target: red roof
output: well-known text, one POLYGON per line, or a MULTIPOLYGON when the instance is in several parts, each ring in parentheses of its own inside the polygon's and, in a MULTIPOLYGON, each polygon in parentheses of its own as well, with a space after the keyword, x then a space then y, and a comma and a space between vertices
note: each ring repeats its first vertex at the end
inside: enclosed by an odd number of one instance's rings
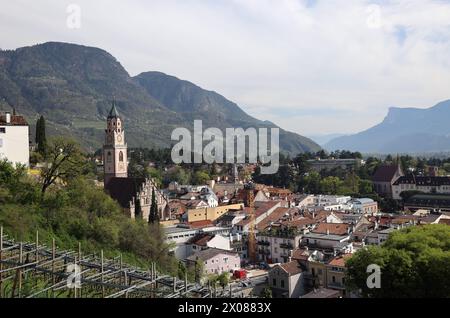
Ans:
POLYGON ((281 264, 280 267, 282 268, 291 275, 294 275, 302 272, 302 270, 300 267, 298 262, 296 261, 290 261, 292 262, 281 264))
POLYGON ((336 257, 329 262, 328 265, 338 267, 345 267, 345 262, 352 257, 352 254, 345 254, 336 257))
POLYGON ((321 223, 311 232, 315 233, 326 234, 328 233, 334 235, 344 235, 348 234, 349 229, 349 225, 348 224, 340 223, 321 223))
POLYGON ((21 126, 28 126, 28 124, 24 117, 23 116, 15 115, 11 115, 11 119, 10 123, 7 124, 6 121, 6 115, 0 115, 0 125, 4 125, 21 126))
POLYGON ((201 220, 203 221, 199 221, 191 222, 189 224, 191 229, 197 229, 201 228, 214 226, 214 223, 212 221, 206 220, 201 220))

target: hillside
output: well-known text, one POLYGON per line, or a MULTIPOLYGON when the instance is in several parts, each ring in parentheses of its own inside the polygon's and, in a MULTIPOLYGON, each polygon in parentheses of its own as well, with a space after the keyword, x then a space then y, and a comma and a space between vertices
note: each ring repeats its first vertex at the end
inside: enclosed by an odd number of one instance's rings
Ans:
MULTIPOLYGON (((0 51, 0 109, 7 110, 13 107, 26 116, 32 125, 40 114, 47 118, 49 135, 73 135, 90 151, 101 147, 106 116, 113 96, 116 100, 118 109, 126 122, 128 144, 132 147, 167 147, 171 145, 170 134, 175 127, 192 127, 194 118, 204 120, 206 124, 215 127, 273 127, 271 123, 260 121, 246 114, 239 106, 216 93, 207 91, 193 84, 161 73, 153 72, 145 73, 133 78, 112 55, 101 49, 65 43, 50 42, 44 44, 22 48, 12 51, 0 51)), ((283 152, 296 153, 308 151, 318 151, 320 147, 312 141, 296 134, 282 131, 280 143, 283 152)))
POLYGON ((450 117, 450 100, 446 100, 428 109, 406 108, 390 108, 388 114, 383 122, 367 130, 354 135, 340 137, 332 140, 325 145, 327 150, 346 149, 356 151, 376 153, 415 153, 450 151, 450 127, 447 122, 450 117))

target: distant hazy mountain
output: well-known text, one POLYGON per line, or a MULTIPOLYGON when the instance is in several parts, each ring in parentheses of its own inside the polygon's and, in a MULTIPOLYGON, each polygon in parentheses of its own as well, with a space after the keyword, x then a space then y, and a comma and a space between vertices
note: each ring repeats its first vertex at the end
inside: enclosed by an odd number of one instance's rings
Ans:
POLYGON ((345 136, 345 134, 334 133, 334 134, 313 135, 306 136, 317 143, 322 146, 334 139, 340 137, 345 136))
MULTIPOLYGON (((75 136, 85 146, 95 149, 102 145, 104 136, 105 119, 114 95, 120 114, 124 117, 127 131, 127 141, 130 146, 159 147, 167 147, 171 145, 170 134, 175 127, 192 127, 194 119, 200 119, 212 127, 275 127, 272 123, 261 121, 249 116, 234 103, 215 93, 204 90, 191 83, 157 72, 143 73, 133 79, 116 59, 106 51, 96 48, 64 43, 50 42, 44 44, 22 48, 12 51, 0 51, 0 109, 6 110, 13 106, 29 120, 33 126, 38 116, 42 114, 46 117, 50 134, 75 136)), ((316 151, 321 148, 312 141, 299 135, 281 130, 280 144, 282 150, 293 154, 308 151, 316 151)))
POLYGON ((450 100, 446 100, 428 109, 406 108, 390 108, 388 114, 383 122, 367 130, 354 135, 340 137, 332 140, 325 145, 327 150, 346 149, 356 151, 376 153, 412 153, 431 152, 450 151, 450 100))

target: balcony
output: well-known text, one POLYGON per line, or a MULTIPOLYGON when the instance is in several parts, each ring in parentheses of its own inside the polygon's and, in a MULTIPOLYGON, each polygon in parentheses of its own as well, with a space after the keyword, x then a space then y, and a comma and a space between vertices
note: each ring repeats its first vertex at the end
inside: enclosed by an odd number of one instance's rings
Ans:
POLYGON ((287 249, 293 249, 293 245, 290 243, 280 243, 280 248, 287 249))
POLYGON ((270 242, 266 241, 259 241, 258 240, 257 245, 266 246, 270 246, 270 242))

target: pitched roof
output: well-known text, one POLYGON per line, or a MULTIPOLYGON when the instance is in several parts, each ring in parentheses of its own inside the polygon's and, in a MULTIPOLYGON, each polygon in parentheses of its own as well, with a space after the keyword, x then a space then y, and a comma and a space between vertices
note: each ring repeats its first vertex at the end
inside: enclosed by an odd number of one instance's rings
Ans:
POLYGON ((338 267, 345 267, 345 262, 352 257, 352 254, 342 254, 344 255, 340 255, 332 259, 328 264, 328 265, 338 267))
POLYGON ((302 270, 298 262, 296 261, 293 261, 286 263, 278 265, 289 274, 291 275, 295 275, 302 272, 302 270))
POLYGON ((397 165, 386 165, 379 167, 375 173, 372 179, 375 182, 392 182, 399 168, 397 165))
POLYGON ((147 180, 144 178, 112 178, 105 186, 105 188, 111 197, 117 201, 124 208, 130 208, 130 201, 135 197, 137 193, 141 191, 143 185, 147 180))
POLYGON ((24 117, 23 116, 15 115, 11 115, 10 123, 6 123, 6 114, 4 115, 0 115, 0 125, 17 126, 28 126, 28 124, 24 117))
POLYGON ((292 251, 292 259, 295 260, 308 260, 309 256, 309 254, 308 250, 304 249, 296 249, 292 251))
POLYGON ((200 221, 190 222, 189 225, 191 229, 197 229, 214 226, 214 223, 212 221, 208 220, 204 220, 200 221))
POLYGON ((260 231, 261 231, 269 227, 272 222, 276 222, 280 220, 289 210, 289 208, 286 208, 280 207, 276 209, 270 214, 270 215, 262 220, 257 226, 257 230, 260 231))
POLYGON ((216 236, 211 234, 205 233, 202 233, 198 234, 187 242, 190 244, 194 244, 200 246, 207 246, 207 244, 211 239, 215 237, 216 236))
POLYGON ((319 233, 324 234, 328 233, 334 235, 344 235, 348 234, 349 229, 349 225, 344 223, 321 223, 311 232, 315 233, 319 233))

